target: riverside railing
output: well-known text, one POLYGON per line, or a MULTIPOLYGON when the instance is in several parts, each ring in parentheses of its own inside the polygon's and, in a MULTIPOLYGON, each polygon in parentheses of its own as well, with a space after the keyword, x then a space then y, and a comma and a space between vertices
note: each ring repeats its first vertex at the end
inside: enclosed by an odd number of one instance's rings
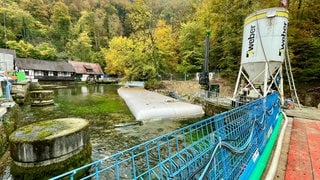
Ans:
POLYGON ((133 179, 230 179, 247 178, 252 172, 256 162, 263 150, 276 124, 280 110, 280 106, 277 93, 276 92, 263 98, 255 100, 234 109, 216 115, 180 129, 171 132, 128 149, 99 160, 52 178, 50 180, 63 179, 133 179), (85 176, 79 177, 84 170, 88 171, 85 176))

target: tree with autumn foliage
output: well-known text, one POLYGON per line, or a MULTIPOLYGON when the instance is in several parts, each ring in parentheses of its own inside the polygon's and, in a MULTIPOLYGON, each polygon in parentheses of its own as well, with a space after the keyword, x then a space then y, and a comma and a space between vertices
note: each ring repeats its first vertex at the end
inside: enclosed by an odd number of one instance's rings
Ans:
POLYGON ((158 73, 174 73, 177 71, 178 61, 178 55, 177 51, 178 47, 175 41, 176 36, 177 35, 173 34, 171 26, 167 25, 165 21, 166 20, 160 20, 158 21, 157 26, 154 31, 155 50, 155 58, 157 62, 156 65, 157 70, 158 68, 158 73))
POLYGON ((155 74, 155 69, 152 65, 149 60, 149 56, 147 56, 151 53, 144 49, 144 44, 139 42, 137 43, 131 39, 124 37, 116 37, 111 40, 109 49, 103 49, 107 66, 106 66, 105 70, 109 75, 122 77, 126 80, 146 80, 154 78, 155 74))
MULTIPOLYGON (((60 1, 44 0, 21 0, 17 1, 7 0, 0 7, 0 48, 12 48, 17 51, 17 56, 48 60, 64 60, 71 59, 92 62, 99 62, 110 74, 119 75, 128 79, 142 79, 155 78, 162 74, 179 72, 184 73, 194 73, 202 70, 205 47, 205 35, 207 30, 211 31, 210 40, 209 71, 219 70, 221 76, 227 77, 231 80, 235 79, 240 63, 243 24, 246 16, 258 10, 267 8, 280 6, 280 0, 261 1, 241 0, 177 0, 173 1, 161 0, 102 0, 98 1, 86 0, 64 0, 60 1), (115 44, 131 45, 130 52, 116 48, 115 44), (129 68, 116 65, 119 60, 123 61, 129 68)), ((319 16, 320 0, 287 0, 287 8, 289 12, 288 42, 293 72, 297 80, 309 84, 316 82, 320 79, 319 65, 320 29, 319 16)))

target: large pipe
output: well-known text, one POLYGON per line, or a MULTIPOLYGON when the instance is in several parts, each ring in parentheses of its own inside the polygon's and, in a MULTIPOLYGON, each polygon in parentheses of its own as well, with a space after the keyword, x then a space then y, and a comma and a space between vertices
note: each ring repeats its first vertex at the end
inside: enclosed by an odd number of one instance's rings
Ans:
POLYGON ((285 120, 280 133, 277 144, 276 149, 275 149, 273 158, 271 163, 270 166, 269 170, 266 176, 266 180, 270 179, 270 180, 274 179, 275 173, 276 175, 277 168, 279 161, 279 157, 280 159, 281 152, 284 136, 288 122, 286 114, 283 111, 282 113, 283 115, 285 120))
MULTIPOLYGON (((261 179, 261 177, 268 163, 268 161, 272 153, 273 147, 275 143, 277 140, 280 130, 283 118, 284 115, 286 117, 284 113, 282 111, 282 114, 278 116, 277 123, 271 136, 269 140, 266 145, 265 149, 261 155, 261 156, 258 161, 257 164, 249 178, 251 180, 261 179)), ((283 127, 283 128, 286 127, 286 123, 287 125, 286 121, 283 127)), ((287 121, 287 119, 284 120, 287 121)), ((281 151, 281 148, 280 149, 281 151)))

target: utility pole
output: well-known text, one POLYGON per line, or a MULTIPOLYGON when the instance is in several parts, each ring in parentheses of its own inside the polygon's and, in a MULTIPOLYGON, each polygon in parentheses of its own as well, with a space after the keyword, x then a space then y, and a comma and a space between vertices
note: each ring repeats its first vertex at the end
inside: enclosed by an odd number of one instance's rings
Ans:
POLYGON ((3 19, 4 33, 4 38, 5 48, 7 48, 7 44, 5 43, 7 43, 7 39, 6 26, 6 12, 4 11, 6 11, 5 7, 6 3, 6 0, 3 0, 3 8, 4 6, 3 13, 3 19))

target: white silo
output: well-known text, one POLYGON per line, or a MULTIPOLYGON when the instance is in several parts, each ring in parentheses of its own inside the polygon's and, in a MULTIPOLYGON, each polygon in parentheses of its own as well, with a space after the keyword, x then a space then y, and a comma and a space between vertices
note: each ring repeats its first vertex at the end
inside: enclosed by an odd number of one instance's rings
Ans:
POLYGON ((251 14, 245 19, 242 46, 241 63, 233 98, 236 98, 243 94, 243 90, 250 90, 250 93, 245 94, 247 97, 246 101, 262 96, 266 96, 271 90, 278 90, 281 96, 283 95, 282 76, 282 65, 285 59, 285 53, 287 42, 288 12, 285 8, 276 7, 276 8, 263 9, 251 14))

